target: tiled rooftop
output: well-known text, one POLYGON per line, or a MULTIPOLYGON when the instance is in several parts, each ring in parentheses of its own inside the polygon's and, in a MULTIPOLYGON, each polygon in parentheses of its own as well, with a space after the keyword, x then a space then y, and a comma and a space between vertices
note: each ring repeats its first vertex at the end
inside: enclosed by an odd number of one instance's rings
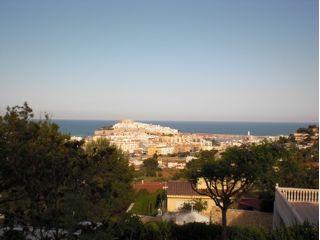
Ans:
POLYGON ((167 195, 174 195, 191 196, 198 196, 199 194, 192 189, 190 183, 186 181, 170 181, 168 182, 167 195))
POLYGON ((133 186, 136 191, 139 191, 143 189, 147 190, 149 192, 155 192, 155 191, 163 189, 164 185, 164 183, 158 182, 146 182, 142 183, 137 183, 133 185, 135 186, 133 186))

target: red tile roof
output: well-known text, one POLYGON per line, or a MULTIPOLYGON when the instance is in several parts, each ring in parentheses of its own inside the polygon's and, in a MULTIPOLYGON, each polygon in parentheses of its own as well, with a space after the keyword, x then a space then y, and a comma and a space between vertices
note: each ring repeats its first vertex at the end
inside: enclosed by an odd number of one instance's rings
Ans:
POLYGON ((169 181, 167 185, 167 195, 174 195, 191 196, 198 196, 199 194, 192 189, 190 183, 186 181, 169 181))
POLYGON ((135 183, 133 187, 136 191, 140 191, 140 190, 144 189, 151 193, 161 189, 163 189, 164 185, 164 183, 158 182, 145 182, 143 183, 135 183))

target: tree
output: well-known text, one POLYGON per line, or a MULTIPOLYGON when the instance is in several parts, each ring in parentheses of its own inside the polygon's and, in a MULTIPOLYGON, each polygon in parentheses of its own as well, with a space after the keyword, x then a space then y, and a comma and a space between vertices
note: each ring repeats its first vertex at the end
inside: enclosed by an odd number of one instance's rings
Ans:
POLYGON ((313 188, 318 188, 319 171, 318 166, 315 162, 318 155, 318 148, 314 146, 307 148, 298 148, 295 142, 288 138, 281 138, 277 141, 273 142, 266 142, 260 145, 255 146, 256 152, 261 158, 268 159, 270 165, 259 177, 255 184, 255 188, 260 192, 259 194, 262 201, 263 207, 265 210, 272 211, 274 198, 275 187, 276 183, 284 187, 313 188))
POLYGON ((241 147, 231 147, 224 152, 220 158, 217 158, 215 154, 206 152, 200 153, 199 159, 188 162, 186 173, 193 189, 195 191, 201 195, 209 196, 221 210, 222 215, 223 237, 226 240, 227 209, 234 203, 237 198, 250 189, 258 178, 270 165, 264 155, 259 154, 255 146, 245 146, 241 147), (202 180, 204 181, 205 187, 201 188, 198 183, 202 180))
POLYGON ((0 213, 5 215, 5 224, 12 225, 17 223, 25 225, 31 225, 37 229, 41 229, 45 231, 49 229, 56 229, 54 239, 59 239, 59 229, 68 229, 81 220, 87 220, 107 222, 111 217, 123 212, 128 207, 132 193, 131 183, 133 170, 128 166, 128 158, 121 151, 104 140, 88 143, 84 150, 83 142, 71 141, 70 136, 60 133, 57 125, 51 122, 48 117, 40 121, 32 120, 33 116, 32 110, 26 103, 22 106, 8 107, 6 115, 0 117, 0 213))
POLYGON ((318 149, 314 146, 304 149, 300 149, 287 138, 288 142, 281 139, 278 141, 260 145, 255 147, 259 154, 270 160, 271 167, 261 174, 257 183, 257 187, 263 192, 270 196, 274 196, 274 188, 277 182, 280 186, 310 188, 318 188, 318 180, 319 172, 317 164, 313 164, 315 160, 314 158, 318 156, 318 149))
POLYGON ((157 159, 158 158, 156 154, 154 154, 152 158, 147 158, 149 159, 144 160, 143 165, 143 170, 146 176, 152 176, 150 177, 156 176, 157 172, 158 170, 159 172, 159 165, 157 159))
POLYGON ((0 211, 5 214, 7 223, 12 224, 16 223, 31 224, 36 227, 47 228, 56 227, 56 230, 63 225, 65 214, 65 197, 67 192, 74 192, 77 179, 77 166, 80 161, 81 145, 83 143, 71 141, 70 136, 62 134, 58 131, 58 126, 50 121, 48 117, 40 121, 32 121, 33 115, 32 110, 26 102, 23 106, 8 107, 5 115, 0 117, 0 193, 1 197, 0 202, 0 211))
POLYGON ((129 205, 132 198, 132 193, 133 169, 129 165, 128 158, 121 150, 110 144, 108 140, 104 139, 98 139, 98 140, 87 143, 85 147, 85 151, 88 163, 84 172, 85 178, 85 183, 83 189, 87 196, 88 208, 88 219, 95 221, 106 221, 111 217, 124 212, 129 205))

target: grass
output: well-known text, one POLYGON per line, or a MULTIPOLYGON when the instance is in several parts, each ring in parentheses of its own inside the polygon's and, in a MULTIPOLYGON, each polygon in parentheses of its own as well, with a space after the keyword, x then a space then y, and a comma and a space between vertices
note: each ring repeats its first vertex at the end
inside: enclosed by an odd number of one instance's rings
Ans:
POLYGON ((131 209, 131 213, 135 214, 144 215, 155 215, 157 214, 157 210, 160 206, 160 200, 162 195, 162 200, 164 197, 163 190, 159 190, 153 193, 149 193, 149 192, 145 190, 141 190, 135 194, 135 200, 133 208, 131 209))

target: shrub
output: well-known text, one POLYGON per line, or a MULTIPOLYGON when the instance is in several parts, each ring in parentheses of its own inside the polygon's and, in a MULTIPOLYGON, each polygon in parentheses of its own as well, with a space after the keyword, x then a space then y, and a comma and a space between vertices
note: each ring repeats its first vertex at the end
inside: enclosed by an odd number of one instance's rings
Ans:
POLYGON ((26 238, 23 233, 24 232, 22 232, 11 230, 7 231, 5 231, 2 236, 0 234, 0 240, 25 240, 26 238))
POLYGON ((144 189, 136 193, 134 205, 131 211, 131 212, 135 214, 148 215, 155 215, 157 214, 157 210, 160 206, 160 204, 161 200, 165 198, 163 192, 164 194, 163 190, 159 190, 153 193, 149 193, 144 189))
POLYGON ((267 240, 268 236, 267 231, 262 228, 254 226, 246 227, 239 227, 231 226, 233 227, 228 227, 227 231, 228 239, 237 240, 267 240))
POLYGON ((302 240, 306 239, 311 240, 318 240, 319 238, 319 230, 318 226, 314 226, 306 222, 302 225, 296 225, 291 227, 285 228, 287 227, 280 228, 273 231, 270 237, 270 240, 302 240))
POLYGON ((173 225, 172 234, 172 239, 181 240, 197 239, 208 240, 212 240, 216 239, 221 235, 221 231, 222 229, 220 225, 208 225, 201 223, 191 223, 184 225, 180 226, 176 225, 173 225))
MULTIPOLYGON (((212 224, 208 225, 201 223, 191 223, 184 225, 177 225, 171 222, 152 222, 143 224, 137 216, 128 215, 123 216, 116 220, 110 220, 97 229, 92 228, 82 232, 82 233, 79 237, 69 238, 67 239, 88 240, 107 240, 111 239, 124 240, 187 240, 191 239, 212 240, 221 240, 222 227, 220 225, 212 224)), ((243 227, 227 226, 227 239, 232 240, 302 240, 306 239, 311 240, 317 240, 319 232, 318 227, 305 223, 302 225, 298 225, 290 227, 285 227, 270 231, 268 231, 262 228, 253 226, 247 227, 243 227)), ((0 236, 0 240, 26 240, 22 232, 10 231, 6 231, 3 236, 0 236)))
POLYGON ((207 209, 208 205, 207 201, 204 201, 200 199, 195 199, 184 203, 180 209, 182 211, 190 211, 192 208, 193 205, 193 209, 199 212, 200 212, 207 209))

